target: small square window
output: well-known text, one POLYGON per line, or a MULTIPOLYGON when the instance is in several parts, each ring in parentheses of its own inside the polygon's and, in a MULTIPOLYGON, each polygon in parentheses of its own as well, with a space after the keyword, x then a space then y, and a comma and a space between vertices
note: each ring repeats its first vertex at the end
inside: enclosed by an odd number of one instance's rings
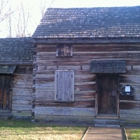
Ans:
POLYGON ((72 56, 73 54, 73 49, 71 44, 59 44, 58 46, 57 44, 56 55, 57 56, 63 56, 61 57, 66 56, 72 56))

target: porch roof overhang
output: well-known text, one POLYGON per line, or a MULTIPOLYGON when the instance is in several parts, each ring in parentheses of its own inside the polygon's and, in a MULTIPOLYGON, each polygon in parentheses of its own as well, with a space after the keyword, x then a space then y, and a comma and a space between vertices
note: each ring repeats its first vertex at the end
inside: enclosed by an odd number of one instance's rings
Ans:
POLYGON ((123 60, 92 60, 90 64, 90 72, 93 73, 101 73, 99 74, 104 73, 109 73, 107 74, 111 73, 113 74, 114 73, 126 73, 126 62, 123 60))
POLYGON ((16 66, 14 65, 0 65, 0 74, 13 74, 16 68, 16 66))

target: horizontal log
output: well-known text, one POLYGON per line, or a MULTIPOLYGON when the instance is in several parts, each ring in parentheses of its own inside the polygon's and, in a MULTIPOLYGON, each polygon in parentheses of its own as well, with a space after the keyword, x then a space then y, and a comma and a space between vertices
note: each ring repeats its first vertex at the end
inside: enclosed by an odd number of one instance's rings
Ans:
POLYGON ((33 82, 30 78, 30 81, 26 81, 16 80, 13 81, 14 86, 18 85, 22 85, 27 86, 25 85, 29 86, 30 85, 31 87, 33 83, 31 82, 33 82))
POLYGON ((34 100, 33 99, 33 96, 31 95, 27 95, 29 96, 25 95, 26 96, 19 95, 14 95, 13 97, 12 95, 12 100, 22 100, 27 101, 25 100, 30 101, 34 100))
POLYGON ((75 70, 81 70, 81 66, 82 66, 82 70, 88 70, 89 71, 90 64, 89 66, 89 64, 85 65, 76 65, 78 66, 74 65, 70 65, 66 66, 65 65, 61 65, 57 66, 59 65, 52 66, 44 64, 44 65, 37 64, 38 68, 37 67, 37 71, 48 70, 54 71, 59 69, 62 70, 68 69, 75 70))
POLYGON ((67 66, 61 65, 63 66, 60 65, 56 67, 58 68, 56 69, 61 70, 66 70, 64 69, 73 70, 80 70, 81 68, 81 66, 77 66, 71 65, 67 66))
POLYGON ((35 78, 38 79, 42 79, 40 78, 45 79, 54 78, 55 76, 55 74, 36 74, 35 78))
POLYGON ((32 74, 14 74, 14 79, 18 79, 29 80, 32 78, 32 74))
POLYGON ((47 88, 51 88, 51 89, 55 87, 54 84, 55 86, 54 82, 49 83, 51 82, 46 83, 48 82, 44 83, 46 82, 42 83, 37 83, 33 85, 35 88, 43 88, 43 89, 47 88))
POLYGON ((40 115, 38 114, 42 115, 43 114, 50 115, 54 116, 52 115, 61 115, 70 116, 68 115, 75 116, 94 116, 95 114, 95 110, 92 108, 79 108, 63 107, 35 107, 34 112, 35 110, 35 116, 36 114, 40 115))
POLYGON ((88 64, 86 65, 80 65, 82 66, 82 70, 84 70, 89 71, 90 67, 90 65, 88 64))
MULTIPOLYGON (((80 75, 91 76, 96 77, 96 74, 91 74, 89 71, 89 70, 90 69, 86 70, 82 68, 86 66, 81 65, 81 69, 80 70, 76 70, 75 73, 75 75, 80 75)), ((89 69, 89 65, 87 66, 89 69)))
MULTIPOLYGON (((54 101, 54 91, 50 91, 49 93, 49 91, 41 90, 39 91, 38 89, 35 93, 35 102, 38 101, 54 101)), ((95 100, 95 93, 93 92, 82 92, 78 94, 75 94, 74 97, 74 101, 90 101, 93 100, 91 101, 95 100)))
POLYGON ((92 85, 96 84, 95 81, 91 81, 93 82, 90 81, 88 82, 75 82, 75 86, 82 85, 92 85))
POLYGON ((133 109, 131 110, 120 110, 120 118, 127 119, 125 120, 130 119, 135 120, 139 120, 140 116, 140 110, 138 109, 133 109))
POLYGON ((56 122, 60 122, 64 123, 64 122, 68 123, 73 122, 77 123, 80 122, 82 124, 86 123, 91 124, 95 123, 93 121, 93 116, 88 117, 86 116, 67 116, 67 117, 64 115, 58 115, 60 116, 56 115, 57 116, 53 115, 54 116, 50 115, 42 114, 43 115, 37 114, 36 114, 34 118, 35 120, 40 121, 40 120, 43 121, 41 120, 48 122, 52 122, 50 121, 56 122))
POLYGON ((42 87, 36 86, 38 87, 34 86, 32 87, 36 90, 45 90, 47 92, 53 91, 54 93, 55 88, 53 87, 42 87))
MULTIPOLYGON (((81 66, 76 66, 72 65, 66 66, 64 65, 60 66, 62 65, 56 66, 58 65, 54 66, 42 65, 44 66, 39 66, 37 70, 37 73, 40 73, 40 71, 45 70, 43 71, 55 70, 53 71, 57 70, 63 70, 67 69, 74 70, 81 70, 82 69, 81 66)), ((41 73, 42 73, 42 72, 41 71, 41 73)), ((45 75, 45 72, 44 73, 45 75)), ((55 72, 53 72, 53 73, 54 73, 55 72)))
POLYGON ((86 50, 95 52, 96 50, 96 52, 103 51, 109 51, 107 50, 112 51, 127 51, 125 50, 130 51, 131 51, 135 50, 140 51, 140 46, 136 44, 131 45, 129 44, 126 45, 125 43, 125 45, 119 44, 120 45, 116 44, 118 45, 114 44, 106 44, 108 45, 104 44, 106 45, 102 44, 97 44, 99 45, 74 45, 74 51, 77 52, 82 51, 86 51, 86 50))
POLYGON ((92 91, 77 91, 73 92, 76 94, 74 95, 79 94, 91 94, 95 95, 96 90, 95 92, 95 90, 90 90, 92 91))
POLYGON ((101 58, 100 56, 100 59, 84 59, 84 58, 79 60, 75 59, 76 60, 72 59, 71 61, 64 59, 60 61, 49 61, 47 60, 34 62, 35 65, 40 66, 45 66, 43 65, 50 66, 54 66, 55 69, 57 69, 57 67, 62 66, 71 66, 69 65, 77 66, 86 65, 90 65, 91 60, 114 60, 112 59, 118 60, 122 60, 122 59, 126 61, 126 66, 139 65, 139 59, 134 59, 128 58, 130 59, 126 58, 126 59, 119 57, 121 58, 101 58))
MULTIPOLYGON (((35 74, 37 75, 33 78, 36 82, 36 84, 39 84, 45 82, 43 83, 49 82, 53 82, 55 79, 55 75, 52 75, 48 74, 50 75, 44 74, 35 74)), ((85 75, 75 75, 75 79, 74 77, 75 81, 76 82, 86 82, 95 81, 95 77, 96 79, 95 75, 93 75, 89 73, 87 76, 87 74, 85 75)))
MULTIPOLYGON (((120 58, 123 59, 139 59, 140 55, 140 50, 139 52, 137 51, 133 51, 127 52, 129 51, 125 51, 121 52, 123 51, 115 52, 110 51, 104 52, 94 52, 86 50, 87 51, 81 52, 74 52, 74 55, 71 57, 65 57, 65 60, 70 61, 78 61, 85 60, 98 59, 102 58, 107 59, 111 58, 116 59, 120 58)), ((41 54, 46 52, 42 52, 40 55, 39 53, 36 57, 36 61, 37 63, 41 61, 45 61, 46 59, 46 62, 53 61, 63 61, 64 58, 60 57, 55 57, 55 54, 46 54, 48 55, 41 54)))
POLYGON ((41 50, 46 50, 48 52, 56 52, 56 45, 37 45, 37 48, 35 48, 35 51, 38 52, 41 50))
MULTIPOLYGON (((94 90, 95 86, 95 82, 82 82, 80 83, 75 83, 75 91, 87 91, 94 90)), ((41 88, 45 90, 46 89, 52 90, 56 87, 54 85, 56 84, 52 83, 41 83, 39 84, 34 84, 34 87, 37 89, 41 89, 41 88)))
POLYGON ((37 91, 35 93, 35 102, 36 100, 45 101, 50 101, 48 100, 53 101, 54 99, 54 92, 49 91, 51 92, 46 91, 48 92, 44 91, 39 91, 41 92, 37 91))
POLYGON ((126 69, 126 74, 129 75, 140 75, 140 66, 139 65, 137 66, 133 65, 135 66, 131 65, 133 66, 127 66, 126 69))
MULTIPOLYGON (((74 44, 74 47, 84 47, 91 46, 92 47, 94 45, 96 47, 100 47, 98 46, 103 47, 116 47, 116 48, 120 47, 121 50, 121 47, 132 47, 136 46, 139 47, 139 44, 138 44, 124 43, 126 44, 122 43, 120 44, 116 43, 102 44, 99 43, 99 44, 83 44, 85 45, 81 44, 74 44)), ((49 46, 47 43, 46 46, 49 46)))
POLYGON ((12 111, 12 115, 14 116, 23 117, 31 117, 32 116, 32 112, 30 111, 12 111))
POLYGON ((32 111, 32 105, 24 105, 16 104, 12 104, 12 110, 15 111, 32 111))
POLYGON ((48 102, 44 101, 37 100, 34 102, 35 106, 40 107, 44 106, 49 107, 47 106, 52 107, 72 107, 85 108, 85 107, 90 108, 90 107, 94 108, 95 106, 95 101, 82 101, 68 102, 63 102, 59 103, 61 102, 47 101, 48 102))
POLYGON ((31 89, 33 86, 33 84, 16 84, 12 86, 14 87, 12 88, 23 88, 28 89, 26 88, 31 89))
MULTIPOLYGON (((109 51, 107 50, 114 51, 127 51, 125 50, 131 51, 135 50, 140 51, 140 48, 138 44, 124 44, 126 45, 120 44, 106 44, 108 45, 104 44, 95 44, 89 45, 91 44, 86 44, 82 45, 84 44, 78 45, 74 44, 73 46, 74 48, 74 52, 76 52, 83 51, 83 52, 87 50, 90 51, 96 52, 101 51, 109 51)), ((56 52, 56 46, 58 45, 37 45, 37 48, 34 50, 37 52, 56 52)))
POLYGON ((91 74, 87 75, 86 74, 84 75, 75 75, 75 82, 92 82, 90 81, 94 82, 96 80, 96 76, 91 74))
POLYGON ((77 98, 77 100, 75 96, 75 101, 94 101, 96 99, 93 97, 91 97, 87 96, 89 97, 84 96, 87 98, 77 98))
POLYGON ((30 96, 28 95, 32 96, 33 94, 33 89, 32 88, 28 89, 16 88, 12 88, 12 96, 20 95, 21 96, 30 96))
POLYGON ((89 93, 91 92, 87 93, 89 92, 85 93, 77 94, 73 95, 75 96, 75 100, 78 99, 76 100, 81 99, 85 99, 90 98, 88 99, 95 98, 95 93, 93 92, 89 93))
POLYGON ((27 105, 32 105, 32 100, 21 100, 23 99, 19 100, 20 99, 16 100, 12 100, 12 104, 27 105))
POLYGON ((140 101, 136 100, 119 100, 120 103, 139 103, 140 105, 140 101))
MULTIPOLYGON (((95 90, 82 91, 76 90, 78 91, 74 91, 74 94, 93 94, 94 95, 95 94, 95 90)), ((44 89, 36 89, 36 94, 45 94, 50 92, 51 94, 54 93, 54 89, 53 91, 49 91, 44 89)))
POLYGON ((137 101, 133 102, 126 101, 124 102, 120 102, 119 107, 120 105, 120 109, 130 110, 131 109, 140 109, 140 102, 135 102, 137 101))
POLYGON ((139 81, 140 77, 140 76, 136 75, 137 76, 131 75, 120 75, 119 78, 119 82, 122 83, 131 83, 136 84, 134 83, 139 84, 140 84, 140 79, 139 81))
POLYGON ((75 92, 80 91, 88 91, 95 90, 95 84, 90 84, 88 85, 75 85, 75 92))
MULTIPOLYGON (((35 104, 38 102, 42 102, 42 104, 47 104, 43 102, 48 102, 49 101, 54 102, 54 97, 44 98, 46 97, 42 98, 44 97, 35 97, 35 104)), ((81 101, 85 102, 88 101, 95 101, 95 99, 96 98, 92 97, 87 96, 89 97, 84 96, 87 98, 79 98, 75 97, 74 102, 81 101)))
POLYGON ((55 74, 55 69, 54 71, 50 70, 47 70, 47 66, 46 69, 42 69, 44 70, 40 69, 39 71, 39 69, 34 72, 37 74, 46 74, 51 75, 55 74))

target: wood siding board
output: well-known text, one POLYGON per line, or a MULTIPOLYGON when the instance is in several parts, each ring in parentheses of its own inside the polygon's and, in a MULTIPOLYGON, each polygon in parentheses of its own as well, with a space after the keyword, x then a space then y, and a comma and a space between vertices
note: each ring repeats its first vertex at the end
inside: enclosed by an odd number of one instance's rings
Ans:
POLYGON ((13 97, 12 95, 12 100, 27 100, 32 101, 33 97, 30 95, 26 96, 28 95, 24 96, 20 95, 14 95, 13 97))
MULTIPOLYGON (((57 69, 57 65, 58 67, 61 66, 68 66, 68 67, 72 65, 74 66, 81 65, 79 66, 84 65, 90 65, 88 64, 92 61, 90 60, 92 59, 85 60, 86 59, 80 59, 79 61, 76 59, 72 61, 52 61, 46 62, 46 59, 45 61, 41 61, 37 63, 34 63, 39 66, 44 67, 45 70, 45 65, 47 65, 47 69, 49 69, 48 65, 49 66, 55 67, 54 68, 56 71, 57 69)), ((105 60, 113 60, 111 59, 120 60, 124 60, 126 61, 126 65, 131 66, 135 65, 139 65, 139 59, 135 59, 127 58, 123 59, 125 58, 108 58, 105 60)), ((91 60, 104 60, 106 59, 102 57, 102 59, 98 59, 96 58, 97 59, 93 59, 91 60)))
MULTIPOLYGON (((119 58, 126 59, 124 58, 131 59, 129 58, 134 59, 136 59, 140 57, 140 52, 136 51, 138 52, 131 52, 133 51, 128 52, 124 51, 125 52, 87 52, 81 53, 83 52, 74 53, 73 57, 65 57, 65 60, 69 61, 67 60, 73 61, 77 59, 79 60, 79 61, 83 59, 84 60, 83 58, 88 59, 94 59, 107 58, 105 59, 112 58, 119 58), (84 54, 84 58, 83 56, 84 54)), ((46 56, 36 56, 36 62, 39 63, 40 63, 40 61, 50 62, 51 61, 55 61, 53 62, 57 61, 60 62, 58 61, 63 61, 63 59, 61 58, 57 58, 52 56, 54 55, 48 55, 46 56)))
POLYGON ((139 109, 140 107, 140 101, 138 102, 132 102, 126 101, 128 102, 124 101, 126 102, 120 102, 120 109, 130 110, 131 109, 139 109))
POLYGON ((75 91, 88 91, 95 90, 95 84, 91 84, 87 85, 75 85, 75 91))
POLYGON ((29 105, 25 104, 27 105, 16 104, 12 104, 12 110, 15 111, 31 111, 32 109, 32 105, 29 105))
POLYGON ((123 118, 125 120, 130 119, 134 121, 135 120, 139 120, 140 116, 140 110, 138 109, 131 109, 127 110, 120 110, 120 118, 123 118))
POLYGON ((131 66, 127 66, 126 69, 126 73, 127 75, 131 75, 135 76, 140 75, 140 66, 138 64, 137 66, 133 65, 131 66))
POLYGON ((136 84, 134 83, 139 84, 140 84, 140 79, 139 81, 140 77, 138 74, 137 76, 131 75, 133 76, 129 75, 122 75, 118 78, 120 78, 120 83, 127 83, 125 82, 136 84))
POLYGON ((19 95, 22 96, 27 96, 31 95, 32 96, 33 95, 33 91, 32 88, 26 89, 12 88, 12 95, 15 96, 19 95))
POLYGON ((76 101, 67 103, 65 102, 60 102, 62 103, 58 102, 50 101, 50 100, 46 102, 47 101, 37 100, 36 99, 35 106, 38 107, 42 107, 42 106, 46 107, 44 106, 49 107, 47 106, 52 107, 56 107, 54 106, 61 107, 69 107, 78 108, 76 107, 81 108, 95 108, 95 105, 93 104, 95 104, 93 100, 89 101, 76 101))
POLYGON ((18 66, 16 71, 13 76, 12 91, 12 108, 13 116, 18 117, 24 117, 26 116, 31 117, 32 104, 33 100, 33 82, 32 78, 33 80, 32 71, 32 66, 18 66), (25 113, 22 113, 26 111, 28 111, 31 113, 23 114, 25 113))
POLYGON ((12 111, 12 115, 14 116, 23 117, 31 117, 31 111, 12 111))
POLYGON ((39 114, 54 115, 63 115, 70 116, 68 115, 77 116, 94 116, 95 112, 94 114, 94 108, 77 108, 63 107, 35 107, 35 114, 39 114))

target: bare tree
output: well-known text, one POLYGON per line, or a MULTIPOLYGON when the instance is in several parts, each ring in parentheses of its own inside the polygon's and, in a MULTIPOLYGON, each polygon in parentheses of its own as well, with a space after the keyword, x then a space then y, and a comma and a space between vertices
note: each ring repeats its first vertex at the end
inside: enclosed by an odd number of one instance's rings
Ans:
POLYGON ((28 35, 26 34, 30 34, 28 30, 28 26, 29 22, 31 19, 32 14, 31 13, 31 9, 28 4, 25 5, 22 0, 21 0, 17 8, 17 11, 15 15, 14 14, 15 20, 15 26, 14 24, 15 28, 14 26, 15 29, 16 37, 23 37, 28 35))
POLYGON ((42 18, 46 10, 47 6, 47 0, 40 0, 39 6, 41 14, 42 18))
POLYGON ((41 16, 43 16, 47 8, 51 6, 54 0, 51 0, 51 4, 49 1, 50 0, 36 0, 35 2, 39 3, 38 4, 37 6, 36 4, 34 5, 31 1, 25 0, 19 0, 15 2, 17 3, 13 3, 13 0, 0 0, 0 35, 2 36, 3 34, 8 37, 20 37, 31 36, 35 29, 39 23, 41 16), (2 21, 4 22, 1 22, 2 21))
POLYGON ((10 1, 8 0, 0 0, 0 22, 1 22, 8 18, 14 11, 11 10, 10 1))
POLYGON ((48 2, 48 0, 39 0, 39 3, 40 7, 39 5, 41 14, 42 18, 45 12, 46 12, 47 8, 51 7, 54 1, 55 0, 51 0, 51 3, 48 2))

